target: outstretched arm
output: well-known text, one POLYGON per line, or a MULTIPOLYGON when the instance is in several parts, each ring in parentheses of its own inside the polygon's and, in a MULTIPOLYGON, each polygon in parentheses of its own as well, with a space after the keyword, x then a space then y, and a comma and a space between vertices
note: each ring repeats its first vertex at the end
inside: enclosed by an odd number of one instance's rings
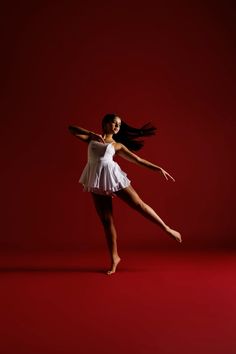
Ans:
POLYGON ((137 155, 131 152, 127 147, 122 144, 118 143, 117 146, 117 154, 127 160, 134 163, 139 165, 159 172, 168 180, 168 177, 175 181, 175 180, 169 173, 159 166, 156 165, 146 160, 141 158, 137 155))
POLYGON ((76 137, 85 142, 89 142, 91 140, 98 140, 96 141, 104 142, 104 139, 99 135, 93 132, 87 130, 83 128, 75 126, 76 125, 70 125, 68 128, 71 134, 72 134, 76 137))

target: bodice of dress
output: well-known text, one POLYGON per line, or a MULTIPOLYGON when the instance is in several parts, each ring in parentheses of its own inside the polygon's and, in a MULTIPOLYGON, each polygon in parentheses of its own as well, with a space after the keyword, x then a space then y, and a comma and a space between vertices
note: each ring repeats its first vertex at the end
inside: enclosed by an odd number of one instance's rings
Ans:
POLYGON ((113 143, 101 143, 97 141, 91 140, 93 141, 90 141, 88 149, 88 162, 93 163, 104 162, 104 163, 113 161, 113 157, 115 153, 115 149, 113 143))
POLYGON ((87 191, 99 194, 108 195, 115 195, 114 193, 121 189, 128 187, 130 183, 130 181, 127 177, 126 173, 122 171, 119 165, 112 159, 115 154, 115 148, 113 143, 102 143, 92 140, 88 146, 88 160, 79 180, 79 182, 83 184, 84 188, 84 191, 87 191))

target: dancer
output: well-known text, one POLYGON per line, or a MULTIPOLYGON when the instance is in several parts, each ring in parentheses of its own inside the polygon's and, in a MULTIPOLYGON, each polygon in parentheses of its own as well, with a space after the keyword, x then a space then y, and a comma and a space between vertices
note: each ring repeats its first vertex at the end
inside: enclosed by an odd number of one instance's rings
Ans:
POLYGON ((158 172, 167 180, 175 181, 173 177, 166 171, 162 168, 136 155, 133 151, 137 151, 144 146, 144 141, 137 138, 154 135, 156 130, 150 123, 146 124, 140 129, 132 127, 127 124, 116 114, 106 114, 102 121, 102 134, 95 133, 74 125, 69 125, 69 131, 76 137, 88 144, 88 161, 81 175, 79 181, 84 187, 84 191, 91 192, 96 210, 104 228, 106 238, 111 259, 111 267, 107 272, 108 275, 115 273, 117 266, 121 260, 118 254, 117 245, 117 235, 113 218, 112 197, 117 196, 145 217, 159 226, 170 236, 178 242, 182 242, 181 235, 178 231, 172 229, 162 220, 150 206, 143 202, 131 185, 126 173, 122 171, 119 165, 113 160, 113 156, 116 154, 131 162, 158 172))

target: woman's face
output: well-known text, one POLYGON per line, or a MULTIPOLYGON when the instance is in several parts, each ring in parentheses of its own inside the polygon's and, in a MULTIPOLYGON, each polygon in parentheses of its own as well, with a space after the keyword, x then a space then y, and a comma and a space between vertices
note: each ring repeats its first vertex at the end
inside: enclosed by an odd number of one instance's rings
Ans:
POLYGON ((121 124, 121 120, 120 118, 116 116, 114 119, 106 124, 106 133, 109 134, 117 134, 119 132, 121 124))

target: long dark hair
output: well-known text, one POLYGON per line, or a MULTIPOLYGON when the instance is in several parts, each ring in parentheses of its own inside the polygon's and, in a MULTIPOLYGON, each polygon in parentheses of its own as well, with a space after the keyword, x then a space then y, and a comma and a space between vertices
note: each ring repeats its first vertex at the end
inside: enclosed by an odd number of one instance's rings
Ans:
MULTIPOLYGON (((121 119, 121 124, 120 129, 118 133, 113 135, 113 139, 117 142, 119 142, 123 144, 129 149, 132 151, 137 151, 141 149, 144 145, 144 140, 141 140, 137 138, 143 137, 147 137, 155 134, 157 129, 157 128, 153 126, 150 122, 145 124, 140 128, 136 128, 129 125, 122 120, 121 119)), ((105 128, 105 127, 107 123, 112 121, 116 118, 114 117, 119 117, 119 115, 113 113, 109 113, 104 116, 102 120, 102 128, 104 132, 105 128)))

